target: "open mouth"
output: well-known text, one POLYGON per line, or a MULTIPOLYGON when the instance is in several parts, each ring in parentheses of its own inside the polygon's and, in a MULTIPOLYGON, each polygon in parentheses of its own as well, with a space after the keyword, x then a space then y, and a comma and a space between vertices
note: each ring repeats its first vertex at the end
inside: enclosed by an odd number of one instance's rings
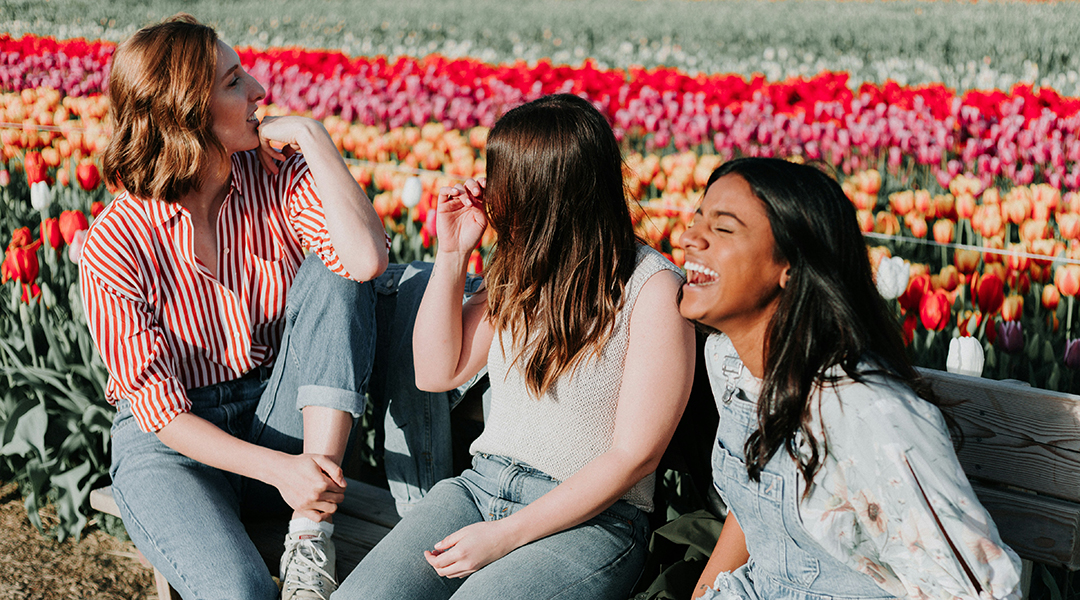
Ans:
POLYGON ((705 266, 688 260, 684 265, 686 273, 687 284, 691 286, 701 286, 713 284, 719 281, 719 274, 705 266))
POLYGON ((252 112, 249 117, 248 116, 247 122, 256 124, 257 126, 260 122, 255 111, 252 111, 252 112))

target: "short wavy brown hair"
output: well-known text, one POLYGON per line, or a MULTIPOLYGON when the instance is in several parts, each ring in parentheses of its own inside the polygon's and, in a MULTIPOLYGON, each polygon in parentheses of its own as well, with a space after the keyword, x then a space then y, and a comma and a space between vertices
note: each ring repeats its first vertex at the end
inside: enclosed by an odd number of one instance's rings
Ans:
POLYGON ((218 36, 214 29, 200 23, 191 15, 180 13, 161 23, 143 28, 119 46, 112 59, 108 89, 109 111, 113 132, 103 156, 104 178, 110 185, 125 188, 136 197, 173 202, 199 188, 201 173, 217 153, 224 155, 225 149, 213 133, 210 107, 216 69, 218 36))

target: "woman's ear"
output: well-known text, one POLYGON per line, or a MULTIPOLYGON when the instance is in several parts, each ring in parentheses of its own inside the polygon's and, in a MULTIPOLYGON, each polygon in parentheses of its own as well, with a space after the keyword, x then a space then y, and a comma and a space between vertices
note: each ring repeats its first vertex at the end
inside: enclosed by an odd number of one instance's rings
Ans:
POLYGON ((789 279, 790 275, 790 265, 785 267, 780 276, 779 285, 781 289, 785 289, 789 279))

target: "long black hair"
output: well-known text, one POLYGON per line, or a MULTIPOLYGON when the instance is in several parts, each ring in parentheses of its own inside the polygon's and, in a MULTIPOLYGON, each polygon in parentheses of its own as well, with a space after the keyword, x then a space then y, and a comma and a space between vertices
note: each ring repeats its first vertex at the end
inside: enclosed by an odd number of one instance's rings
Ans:
POLYGON ((827 371, 838 364, 850 379, 862 381, 869 372, 864 361, 869 361, 870 369, 905 382, 921 396, 936 404, 934 396, 907 359, 900 327, 875 286, 865 243, 856 219, 856 211, 836 181, 814 167, 770 158, 744 158, 722 164, 710 176, 706 189, 723 176, 733 174, 743 178, 765 206, 775 243, 775 255, 790 264, 789 278, 765 333, 764 374, 757 410, 757 429, 748 438, 744 448, 749 477, 755 481, 777 450, 783 447, 798 463, 809 493, 811 481, 827 451, 826 439, 819 444, 809 428, 811 395, 822 387, 835 384, 841 378, 828 376, 827 371), (809 456, 801 456, 796 439, 799 432, 808 443, 809 456))

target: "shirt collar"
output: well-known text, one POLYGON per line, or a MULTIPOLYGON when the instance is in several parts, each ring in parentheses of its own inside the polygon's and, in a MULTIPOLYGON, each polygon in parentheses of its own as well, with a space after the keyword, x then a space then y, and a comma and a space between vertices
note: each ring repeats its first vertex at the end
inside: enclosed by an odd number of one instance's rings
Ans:
MULTIPOLYGON (((148 209, 151 222, 154 227, 160 227, 178 215, 190 216, 187 210, 177 202, 170 202, 159 200, 142 200, 128 194, 132 200, 145 203, 148 209)), ((230 189, 226 197, 226 202, 237 192, 241 197, 245 196, 240 183, 244 179, 241 175, 235 155, 231 163, 231 170, 230 189)))

